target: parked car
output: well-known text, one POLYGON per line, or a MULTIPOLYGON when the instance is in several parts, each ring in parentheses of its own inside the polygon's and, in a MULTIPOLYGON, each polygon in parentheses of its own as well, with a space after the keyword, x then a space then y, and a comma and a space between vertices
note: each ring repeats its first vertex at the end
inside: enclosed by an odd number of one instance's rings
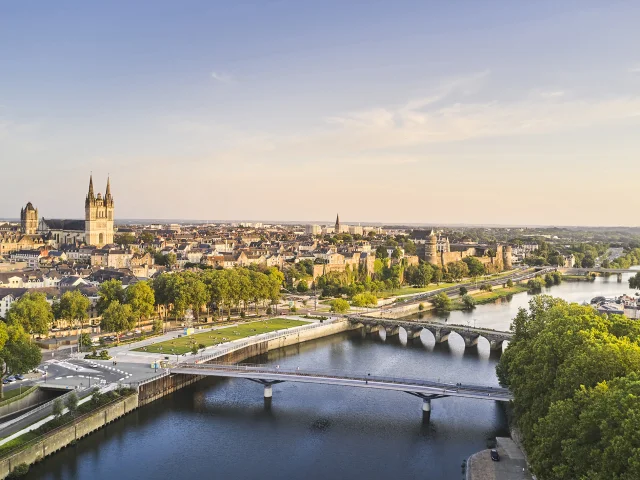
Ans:
POLYGON ((490 453, 492 461, 500 461, 500 457, 498 452, 496 449, 492 449, 490 453))
POLYGON ((6 385, 7 384, 12 383, 6 378, 2 380, 2 383, 6 385))
POLYGON ((13 375, 8 377, 5 379, 9 382, 13 382, 16 381, 15 375, 14 377, 13 375))
POLYGON ((15 375, 16 380, 24 380, 24 376, 22 374, 19 374, 15 375))

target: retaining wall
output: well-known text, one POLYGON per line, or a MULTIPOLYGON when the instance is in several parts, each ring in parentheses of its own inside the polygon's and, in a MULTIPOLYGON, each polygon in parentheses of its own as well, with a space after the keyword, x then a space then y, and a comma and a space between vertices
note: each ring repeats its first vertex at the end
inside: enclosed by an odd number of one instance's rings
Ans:
POLYGON ((45 435, 39 440, 28 447, 7 457, 0 459, 0 478, 6 478, 17 465, 24 463, 30 465, 37 462, 89 434, 103 427, 124 415, 138 408, 138 394, 133 394, 88 414, 65 426, 59 428, 45 435))

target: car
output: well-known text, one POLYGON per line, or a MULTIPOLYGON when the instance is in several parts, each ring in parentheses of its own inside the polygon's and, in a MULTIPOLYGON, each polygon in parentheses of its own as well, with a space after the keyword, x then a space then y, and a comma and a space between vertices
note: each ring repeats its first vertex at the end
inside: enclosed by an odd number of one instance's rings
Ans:
POLYGON ((491 449, 490 453, 492 462, 493 461, 500 461, 500 457, 498 451, 495 449, 491 449))
POLYGON ((13 375, 8 377, 5 379, 9 382, 13 382, 16 381, 15 375, 14 377, 13 375))
POLYGON ((16 380, 24 380, 24 376, 22 374, 19 374, 15 375, 16 380))
POLYGON ((12 383, 6 378, 2 380, 2 383, 6 385, 7 384, 12 383))
POLYGON ((97 368, 99 365, 97 363, 93 362, 88 365, 93 368, 97 368))

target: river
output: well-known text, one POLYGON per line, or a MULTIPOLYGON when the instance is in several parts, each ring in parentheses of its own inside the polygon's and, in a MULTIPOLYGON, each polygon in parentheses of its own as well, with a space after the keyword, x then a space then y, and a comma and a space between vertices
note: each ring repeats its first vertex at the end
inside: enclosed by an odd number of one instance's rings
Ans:
MULTIPOLYGON (((487 438, 509 434, 503 408, 491 401, 451 398, 432 400, 431 423, 422 424, 421 400, 403 393, 324 385, 285 383, 273 386, 273 401, 270 408, 264 407, 262 386, 243 379, 208 379, 144 407, 32 467, 28 479, 133 479, 152 478, 316 479, 377 478, 446 480, 462 478, 461 463, 469 455, 486 447, 487 438)), ((384 339, 384 334, 364 337, 358 332, 350 332, 274 351, 252 361, 290 367, 396 375, 456 382, 470 382, 497 385, 495 371, 496 357, 490 356, 487 341, 481 341, 477 350, 465 352, 463 339, 453 334, 448 344, 434 344, 433 337, 427 333, 407 344, 405 335, 384 339)), ((467 324, 475 319, 477 326, 505 329, 519 307, 526 307, 530 296, 524 293, 495 305, 481 305, 471 313, 451 312, 447 322, 467 324)), ((548 293, 580 303, 598 295, 611 296, 628 292, 626 274, 622 284, 615 277, 599 278, 594 282, 567 282, 550 289, 548 293)))

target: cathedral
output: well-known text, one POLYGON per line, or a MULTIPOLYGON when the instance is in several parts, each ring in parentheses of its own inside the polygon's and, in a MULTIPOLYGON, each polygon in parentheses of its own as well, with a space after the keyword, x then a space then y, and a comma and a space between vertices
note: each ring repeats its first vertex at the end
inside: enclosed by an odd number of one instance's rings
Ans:
POLYGON ((85 220, 51 219, 42 218, 39 223, 38 232, 53 240, 55 247, 64 244, 84 244, 99 247, 113 243, 114 235, 114 201, 111 191, 110 182, 108 178, 104 198, 100 192, 95 195, 92 176, 90 176, 89 188, 85 201, 85 220))
POLYGON ((38 210, 29 202, 20 212, 20 227, 5 231, 0 231, 0 254, 6 254, 16 250, 36 248, 47 245, 57 249, 62 245, 89 245, 100 247, 113 243, 114 237, 114 201, 111 191, 110 182, 108 178, 104 196, 100 193, 95 194, 92 177, 90 177, 89 188, 85 201, 85 220, 53 219, 38 218, 38 210))

